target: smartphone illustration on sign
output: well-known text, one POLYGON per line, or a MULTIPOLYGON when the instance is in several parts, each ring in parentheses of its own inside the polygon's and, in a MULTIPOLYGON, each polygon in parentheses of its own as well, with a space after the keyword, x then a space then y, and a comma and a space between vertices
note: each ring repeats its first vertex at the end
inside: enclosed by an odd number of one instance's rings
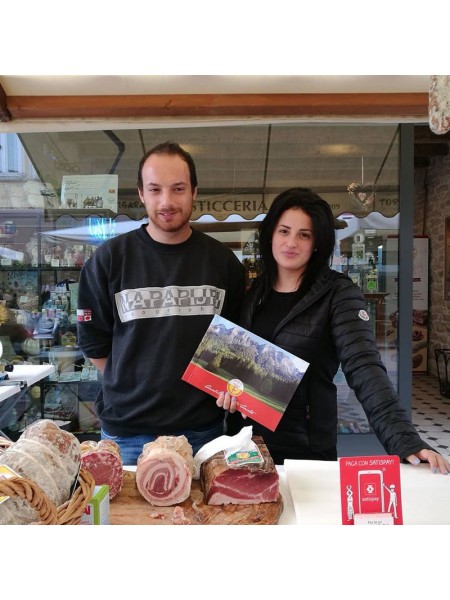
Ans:
POLYGON ((382 470, 362 470, 358 472, 358 487, 359 509, 359 513, 382 513, 385 511, 384 502, 383 475, 382 470))

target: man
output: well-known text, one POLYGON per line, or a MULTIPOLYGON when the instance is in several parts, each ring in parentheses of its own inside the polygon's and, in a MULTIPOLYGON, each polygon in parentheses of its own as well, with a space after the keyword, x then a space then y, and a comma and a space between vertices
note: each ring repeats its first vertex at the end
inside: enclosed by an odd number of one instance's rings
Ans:
POLYGON ((138 173, 138 193, 148 215, 148 224, 103 243, 86 263, 80 274, 77 317, 79 346, 97 368, 103 372, 103 392, 96 402, 96 409, 101 424, 102 438, 113 439, 119 444, 124 464, 135 464, 144 444, 159 435, 186 435, 195 452, 205 443, 223 434, 224 410, 216 406, 213 398, 180 379, 214 315, 219 314, 236 321, 245 286, 244 268, 233 252, 212 237, 191 228, 189 221, 197 191, 197 175, 192 157, 176 143, 166 142, 148 151, 141 160, 138 173))

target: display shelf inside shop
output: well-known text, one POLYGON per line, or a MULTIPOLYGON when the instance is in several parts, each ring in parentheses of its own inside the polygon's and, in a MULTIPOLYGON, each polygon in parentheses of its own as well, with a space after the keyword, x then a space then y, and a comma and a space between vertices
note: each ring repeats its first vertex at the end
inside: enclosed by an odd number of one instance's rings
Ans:
POLYGON ((44 396, 43 400, 44 414, 45 418, 59 418, 71 421, 71 432, 95 431, 100 426, 95 411, 95 402, 102 388, 102 382, 98 377, 98 373, 93 366, 79 371, 57 373, 55 377, 49 378, 43 385, 44 396), (93 374, 93 379, 82 379, 83 372, 89 372, 93 374))

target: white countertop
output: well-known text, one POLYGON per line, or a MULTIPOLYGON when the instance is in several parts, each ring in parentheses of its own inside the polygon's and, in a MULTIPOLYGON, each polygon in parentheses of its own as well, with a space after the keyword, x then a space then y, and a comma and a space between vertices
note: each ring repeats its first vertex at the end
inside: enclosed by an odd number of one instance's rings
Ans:
MULTIPOLYGON (((53 374, 55 371, 55 366, 51 364, 45 364, 41 365, 14 365, 14 370, 10 373, 8 373, 9 377, 9 381, 22 381, 26 383, 28 387, 36 383, 49 375, 53 374)), ((20 383, 15 385, 0 386, 0 402, 12 396, 20 391, 20 383)))
MULTIPOLYGON (((285 522, 300 525, 338 525, 342 524, 341 515, 339 462, 323 461, 304 461, 286 460, 284 466, 284 483, 291 496, 293 515, 288 501, 286 508, 285 522)), ((427 463, 416 466, 401 463, 400 471, 403 517, 403 523, 407 525, 418 524, 427 525, 450 524, 450 475, 432 474, 427 463)))

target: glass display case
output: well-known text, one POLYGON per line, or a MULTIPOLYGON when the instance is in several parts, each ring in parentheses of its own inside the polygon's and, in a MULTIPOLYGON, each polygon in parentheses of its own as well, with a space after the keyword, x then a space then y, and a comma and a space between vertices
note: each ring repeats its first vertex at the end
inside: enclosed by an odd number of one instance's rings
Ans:
POLYGON ((101 374, 94 368, 77 347, 76 314, 78 277, 82 266, 95 249, 95 245, 71 242, 63 243, 49 235, 55 229, 55 222, 46 218, 45 211, 31 208, 27 210, 2 211, 0 219, 1 242, 0 249, 0 339, 3 347, 2 365, 39 364, 50 363, 55 366, 55 374, 40 385, 29 389, 5 429, 12 438, 33 420, 44 417, 54 419, 71 430, 82 434, 89 430, 97 434, 98 424, 93 418, 93 403, 101 388, 101 374), (80 397, 83 404, 80 413, 80 397), (92 405, 86 410, 88 401, 92 405))

